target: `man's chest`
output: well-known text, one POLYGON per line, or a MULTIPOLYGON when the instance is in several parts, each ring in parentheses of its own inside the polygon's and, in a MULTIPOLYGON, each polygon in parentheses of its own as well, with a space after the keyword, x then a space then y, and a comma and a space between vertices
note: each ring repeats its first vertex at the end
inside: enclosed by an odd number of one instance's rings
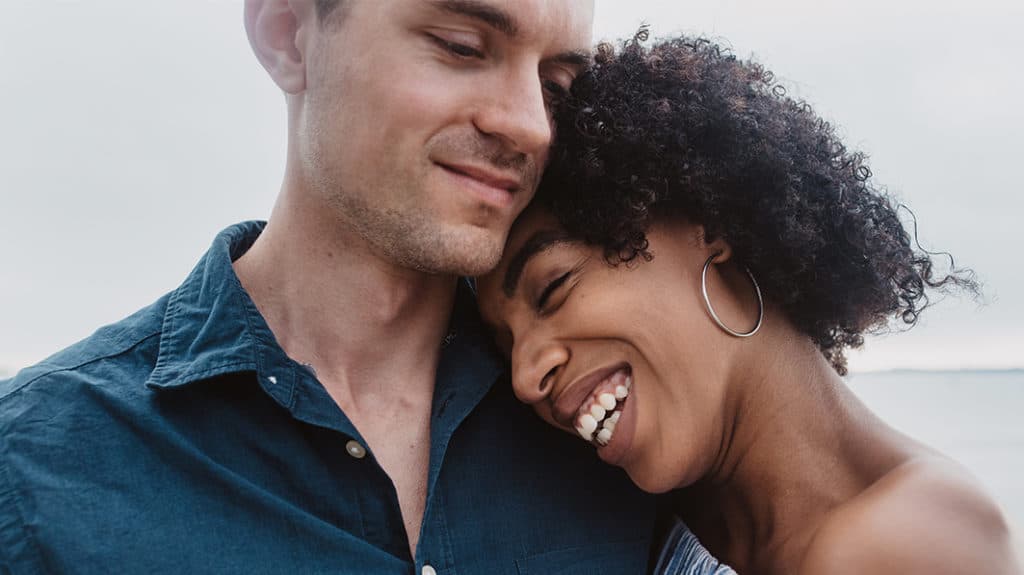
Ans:
POLYGON ((641 573, 646 566, 652 508, 619 471, 605 466, 570 437, 555 433, 510 398, 487 398, 464 420, 450 407, 435 409, 431 417, 427 481, 416 560, 411 560, 399 488, 359 435, 298 421, 274 401, 253 400, 252 388, 227 382, 162 394, 159 404, 143 414, 137 405, 103 401, 95 410, 85 398, 45 421, 64 430, 58 442, 35 428, 5 438, 5 467, 0 474, 0 558, 18 567, 14 572, 137 573, 411 573, 429 564, 440 574, 602 573, 641 573))

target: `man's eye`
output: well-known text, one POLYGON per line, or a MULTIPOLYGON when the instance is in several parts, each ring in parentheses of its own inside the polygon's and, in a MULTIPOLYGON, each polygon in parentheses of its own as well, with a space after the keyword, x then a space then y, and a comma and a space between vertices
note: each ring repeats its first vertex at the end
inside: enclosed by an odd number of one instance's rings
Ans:
POLYGON ((460 58, 484 59, 483 52, 471 46, 464 44, 447 40, 438 36, 430 35, 431 39, 442 48, 453 55, 460 58))
POLYGON ((551 80, 544 80, 542 83, 543 89, 547 92, 549 99, 555 102, 559 102, 569 95, 569 89, 555 81, 551 80))

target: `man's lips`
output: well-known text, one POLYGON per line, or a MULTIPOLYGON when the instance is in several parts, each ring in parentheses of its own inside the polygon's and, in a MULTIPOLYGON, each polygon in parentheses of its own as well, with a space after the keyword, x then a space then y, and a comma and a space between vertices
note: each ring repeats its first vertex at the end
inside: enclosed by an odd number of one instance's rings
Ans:
POLYGON ((568 429, 575 429, 577 413, 581 405, 594 391, 599 385, 617 372, 624 369, 628 370, 629 366, 625 363, 620 363, 595 370, 585 375, 576 381, 570 384, 553 399, 552 416, 556 422, 568 429))
POLYGON ((438 162, 441 167, 447 170, 474 180, 487 186, 513 193, 520 189, 523 184, 523 178, 521 174, 507 172, 492 168, 470 164, 461 164, 438 162))

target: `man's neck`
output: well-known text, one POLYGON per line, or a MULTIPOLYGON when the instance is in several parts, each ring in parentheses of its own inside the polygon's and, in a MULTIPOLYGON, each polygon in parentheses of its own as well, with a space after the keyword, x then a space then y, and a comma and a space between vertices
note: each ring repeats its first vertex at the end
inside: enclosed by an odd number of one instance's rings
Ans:
POLYGON ((456 277, 429 274, 400 267, 376 254, 364 241, 307 194, 294 194, 284 189, 267 226, 250 250, 233 264, 238 277, 286 353, 294 360, 312 367, 320 383, 353 424, 395 486, 410 548, 410 557, 414 557, 425 506, 430 447, 430 419, 436 372, 455 297, 456 277))
POLYGON ((285 352, 296 361, 311 366, 337 402, 358 404, 383 395, 411 393, 418 395, 425 391, 382 388, 384 382, 422 382, 425 369, 436 365, 441 342, 445 336, 454 299, 456 277, 429 274, 396 266, 374 253, 359 237, 345 229, 340 221, 324 215, 329 211, 308 205, 283 193, 267 226, 250 250, 234 263, 236 273, 285 352))

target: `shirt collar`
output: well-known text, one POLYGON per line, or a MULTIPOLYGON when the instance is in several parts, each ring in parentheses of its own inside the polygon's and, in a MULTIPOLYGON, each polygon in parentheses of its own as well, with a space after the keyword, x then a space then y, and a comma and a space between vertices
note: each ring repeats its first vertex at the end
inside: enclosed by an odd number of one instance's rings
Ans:
MULTIPOLYGON (((218 234, 211 247, 180 287, 171 293, 164 316, 156 366, 146 383, 153 390, 177 388, 229 373, 255 372, 261 387, 279 403, 290 410, 308 412, 304 418, 321 425, 336 418, 337 408, 334 403, 321 401, 327 395, 320 385, 311 390, 298 385, 303 367, 286 355, 235 273, 231 264, 248 250, 265 227, 265 222, 250 221, 231 226, 218 234)), ((503 370, 478 314, 473 283, 462 278, 458 285, 448 333, 443 347, 434 396, 434 413, 447 411, 458 413, 457 419, 464 417, 488 390, 503 370)))
POLYGON ((269 365, 283 365, 287 359, 256 307, 242 286, 231 264, 250 248, 265 226, 265 222, 250 221, 231 226, 218 234, 211 247, 180 287, 171 293, 164 316, 156 365, 147 382, 151 389, 175 388, 222 374, 255 370, 262 381, 272 382, 273 388, 291 378, 289 373, 264 373, 269 365))

